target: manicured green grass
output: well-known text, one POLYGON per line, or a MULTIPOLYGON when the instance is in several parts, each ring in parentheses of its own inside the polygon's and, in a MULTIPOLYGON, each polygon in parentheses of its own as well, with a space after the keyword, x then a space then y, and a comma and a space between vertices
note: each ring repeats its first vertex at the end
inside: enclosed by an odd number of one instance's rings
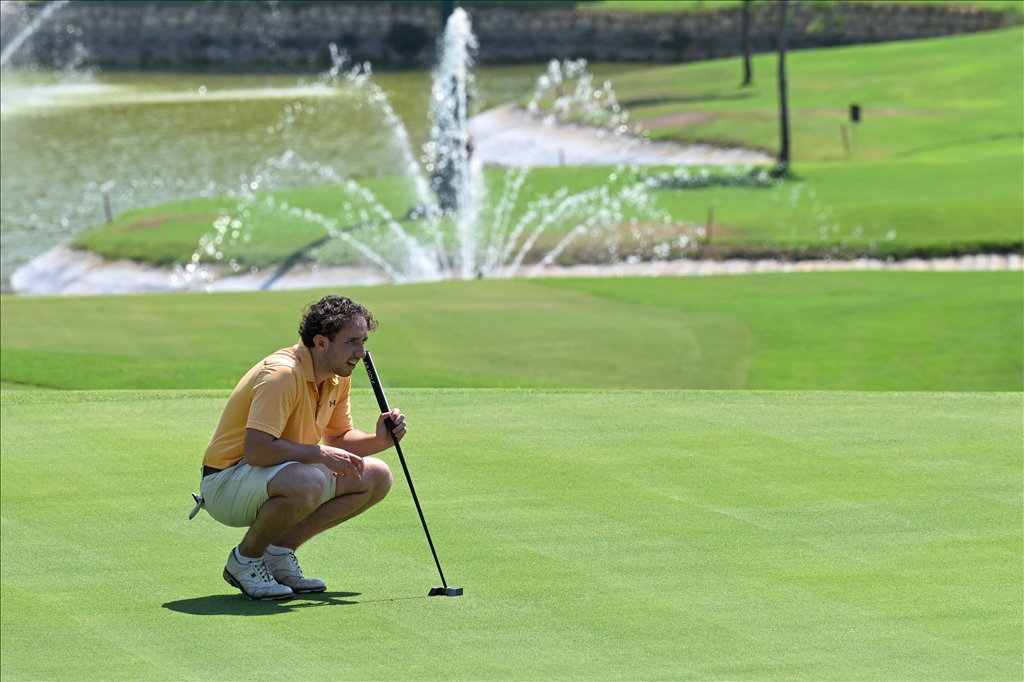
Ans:
MULTIPOLYGON (((324 221, 334 221, 332 229, 342 229, 381 217, 376 213, 362 217, 359 209, 374 211, 372 206, 342 185, 319 185, 269 192, 261 192, 253 197, 215 197, 207 199, 193 199, 125 212, 109 224, 100 225, 77 236, 71 243, 73 247, 87 249, 111 259, 128 259, 160 265, 188 264, 196 254, 202 261, 226 264, 234 259, 247 270, 253 266, 261 268, 278 263, 329 234, 324 221), (202 245, 203 238, 217 236, 216 221, 223 216, 229 220, 224 229, 223 242, 207 251, 202 245), (215 257, 217 250, 223 254, 220 259, 215 257)), ((415 224, 403 218, 416 203, 412 182, 402 177, 363 178, 358 185, 370 191, 379 203, 408 229, 415 229, 415 224)), ((358 252, 340 243, 331 246, 334 262, 356 261, 358 252)), ((374 230, 359 230, 354 233, 359 239, 372 241, 374 233, 379 238, 389 232, 387 226, 374 230)))
POLYGON ((750 388, 890 390, 1022 390, 1024 383, 1024 276, 1020 273, 903 273, 891 272, 751 277, 536 280, 539 285, 599 296, 617 302, 688 314, 713 314, 741 320, 750 331, 751 349, 746 385, 750 388))
MULTIPOLYGON (((880 159, 947 144, 948 162, 1000 153, 1020 158, 1024 91, 1024 27, 1015 27, 998 31, 959 36, 838 48, 795 51, 786 57, 794 160, 844 160, 840 125, 849 123, 848 106, 853 102, 862 106, 862 123, 850 130, 854 159, 880 159), (1006 135, 1000 148, 985 147, 979 154, 972 148, 997 135, 1006 135)), ((778 151, 778 111, 775 54, 761 54, 754 58, 755 85, 741 88, 740 59, 732 58, 644 70, 617 76, 614 84, 620 103, 629 109, 633 119, 647 120, 653 136, 685 140, 713 140, 778 151), (674 125, 670 116, 689 115, 674 125)))
MULTIPOLYGON (((1023 676, 1021 394, 907 394, 394 390, 389 397, 409 415, 411 430, 404 448, 448 581, 465 589, 463 598, 425 598, 438 578, 401 473, 390 497, 363 516, 314 540, 299 553, 306 570, 327 580, 329 592, 284 603, 248 603, 219 577, 225 556, 241 534, 203 515, 187 521, 201 454, 226 399, 227 392, 119 392, 3 393, 0 440, 3 566, 0 595, 4 679, 853 679, 1018 680, 1023 676)), ((369 424, 376 406, 365 389, 353 396, 357 424, 369 424)))
MULTIPOLYGON (((478 281, 311 291, 74 298, 3 298, 0 310, 0 379, 67 389, 122 388, 230 388, 260 358, 295 341, 300 308, 327 293, 344 293, 366 304, 382 321, 371 341, 386 384, 402 387, 548 387, 826 389, 847 390, 1020 390, 1024 387, 1024 275, 1018 272, 938 273, 862 272, 695 278, 639 278, 478 281)), ((357 385, 366 386, 363 372, 356 373, 357 385)))
MULTIPOLYGON (((215 232, 214 222, 220 217, 237 211, 238 201, 226 196, 208 199, 191 199, 151 208, 126 211, 110 223, 97 226, 79 235, 71 242, 72 246, 93 251, 111 259, 127 259, 159 265, 187 264, 199 248, 201 237, 215 232)), ((258 256, 261 250, 272 246, 276 260, 282 259, 282 248, 288 249, 288 242, 281 244, 269 239, 250 245, 255 252, 247 258, 247 262, 262 265, 266 263, 266 258, 261 263, 258 256)), ((282 234, 283 241, 289 239, 282 234)))
MULTIPOLYGON (((1002 154, 1005 143, 991 142, 974 147, 983 156, 959 158, 954 171, 945 152, 938 150, 892 159, 849 163, 801 162, 794 180, 762 188, 715 186, 696 189, 659 189, 651 191, 657 206, 669 213, 676 222, 693 227, 706 227, 709 206, 713 207, 713 244, 770 244, 818 248, 835 246, 861 248, 865 253, 949 247, 985 242, 1015 246, 1019 253, 1024 236, 1024 165, 1020 155, 1002 154)), ((583 167, 567 174, 564 169, 546 168, 532 170, 521 193, 524 205, 563 186, 574 192, 606 182, 616 169, 583 167)), ((575 222, 552 228, 557 234, 569 231, 575 222)), ((653 168, 645 174, 656 177, 667 169, 653 168)), ((624 210, 625 217, 644 216, 624 210)))
POLYGON ((37 385, 0 380, 0 390, 6 391, 10 390, 14 391, 27 390, 45 390, 49 388, 37 385))

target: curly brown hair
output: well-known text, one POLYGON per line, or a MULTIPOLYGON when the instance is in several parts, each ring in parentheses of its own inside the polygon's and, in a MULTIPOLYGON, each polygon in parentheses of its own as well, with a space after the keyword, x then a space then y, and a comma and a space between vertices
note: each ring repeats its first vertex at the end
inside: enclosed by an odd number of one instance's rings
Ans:
POLYGON ((316 335, 322 335, 332 340, 335 334, 356 319, 363 318, 366 322, 368 331, 373 332, 377 326, 377 321, 370 312, 363 306, 346 297, 329 295, 324 297, 318 302, 309 304, 304 310, 299 327, 299 334, 304 345, 310 349, 315 345, 313 340, 316 335))

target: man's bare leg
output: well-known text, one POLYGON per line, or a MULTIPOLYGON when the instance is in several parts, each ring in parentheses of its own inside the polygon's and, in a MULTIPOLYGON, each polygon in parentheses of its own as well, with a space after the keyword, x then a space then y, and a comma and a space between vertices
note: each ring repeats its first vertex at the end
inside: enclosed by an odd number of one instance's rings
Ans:
POLYGON ((364 459, 364 466, 361 477, 357 479, 353 476, 341 477, 334 477, 336 492, 333 499, 321 505, 271 542, 277 546, 294 550, 314 536, 362 513, 383 499, 388 493, 392 484, 392 476, 388 465, 378 458, 368 457, 364 459))
POLYGON ((270 498, 261 508, 238 548, 241 556, 255 558, 262 557, 269 545, 312 514, 317 511, 322 499, 324 486, 329 484, 320 469, 309 465, 292 464, 279 471, 271 480, 267 488, 270 498))

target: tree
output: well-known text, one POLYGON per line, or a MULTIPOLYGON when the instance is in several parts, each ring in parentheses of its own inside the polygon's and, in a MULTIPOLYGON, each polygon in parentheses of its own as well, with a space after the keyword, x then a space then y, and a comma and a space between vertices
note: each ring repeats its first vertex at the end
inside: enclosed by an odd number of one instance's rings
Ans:
POLYGON ((741 86, 749 86, 752 82, 752 75, 751 54, 750 37, 751 9, 752 0, 743 0, 742 7, 742 48, 744 68, 744 78, 741 86))
POLYGON ((778 75, 780 118, 780 130, 781 142, 778 162, 775 173, 779 176, 787 176, 790 160, 790 143, 785 58, 787 31, 786 21, 788 0, 780 0, 779 5, 778 51, 778 75))

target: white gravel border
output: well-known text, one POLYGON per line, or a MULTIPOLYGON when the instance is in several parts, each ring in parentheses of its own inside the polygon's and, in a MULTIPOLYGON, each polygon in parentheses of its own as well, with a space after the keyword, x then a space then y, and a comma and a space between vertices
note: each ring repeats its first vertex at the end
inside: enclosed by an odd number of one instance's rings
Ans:
MULTIPOLYGON (((149 266, 130 261, 106 261, 94 253, 57 246, 16 271, 11 279, 12 288, 20 295, 88 295, 161 293, 181 291, 203 291, 212 292, 261 290, 276 274, 276 269, 233 275, 228 272, 206 272, 217 277, 210 280, 195 275, 188 281, 172 269, 149 266)), ((719 261, 686 259, 609 265, 524 266, 514 272, 508 267, 498 276, 518 278, 741 275, 748 274, 882 270, 905 271, 1024 271, 1024 257, 1013 254, 964 256, 957 258, 916 259, 889 262, 877 259, 785 261, 735 259, 719 261)), ((372 268, 333 266, 312 267, 305 265, 295 267, 272 283, 267 290, 291 290, 323 287, 366 286, 393 283, 392 279, 372 268)))
POLYGON ((742 275, 746 274, 889 270, 896 271, 1017 271, 1024 270, 1024 257, 1016 254, 1004 255, 991 255, 984 254, 951 258, 915 259, 893 261, 865 258, 850 260, 814 260, 794 261, 729 259, 720 261, 687 259, 634 263, 623 263, 605 266, 599 265, 550 266, 531 274, 529 268, 521 268, 523 275, 547 277, 667 276, 742 275))

